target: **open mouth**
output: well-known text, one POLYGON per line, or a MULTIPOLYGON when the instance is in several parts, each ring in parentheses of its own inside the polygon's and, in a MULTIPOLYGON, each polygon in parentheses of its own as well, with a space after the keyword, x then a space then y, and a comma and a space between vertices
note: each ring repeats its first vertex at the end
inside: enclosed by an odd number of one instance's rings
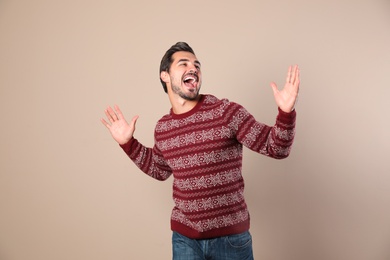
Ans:
POLYGON ((195 88, 196 84, 198 81, 198 76, 196 74, 190 73, 188 74, 187 74, 183 77, 183 81, 186 86, 190 88, 195 88))

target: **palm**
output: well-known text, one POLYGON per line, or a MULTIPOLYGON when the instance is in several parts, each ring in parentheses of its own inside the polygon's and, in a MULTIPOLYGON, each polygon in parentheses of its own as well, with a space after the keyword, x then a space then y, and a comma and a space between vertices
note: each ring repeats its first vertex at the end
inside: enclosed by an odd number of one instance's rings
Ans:
POLYGON ((130 124, 126 121, 121 111, 118 106, 114 106, 115 111, 110 107, 107 108, 105 112, 107 118, 110 123, 103 119, 101 120, 102 122, 107 128, 110 132, 115 141, 116 141, 120 144, 124 144, 128 142, 132 137, 134 133, 136 120, 138 119, 138 116, 135 116, 132 120, 130 124))
POLYGON ((273 90, 274 94, 275 101, 278 106, 282 111, 286 112, 290 112, 293 110, 297 100, 299 89, 300 79, 298 66, 293 66, 295 67, 290 66, 288 72, 285 85, 283 89, 279 91, 275 83, 271 83, 271 86, 273 90))
POLYGON ((114 139, 119 143, 125 142, 128 137, 132 135, 132 131, 130 125, 124 120, 118 120, 111 124, 111 126, 109 129, 114 139))

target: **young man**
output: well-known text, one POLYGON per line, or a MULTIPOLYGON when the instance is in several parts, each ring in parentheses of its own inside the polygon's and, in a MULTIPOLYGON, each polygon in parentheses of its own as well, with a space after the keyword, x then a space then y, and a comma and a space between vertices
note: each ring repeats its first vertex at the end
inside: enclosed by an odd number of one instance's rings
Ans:
POLYGON ((279 91, 275 83, 271 83, 278 110, 275 126, 268 126, 259 122, 240 105, 225 99, 219 99, 211 95, 199 94, 202 82, 201 65, 191 47, 183 42, 178 42, 167 51, 162 59, 160 67, 160 80, 172 106, 170 112, 158 121, 155 130, 155 143, 153 148, 145 147, 133 137, 137 116, 127 123, 119 107, 108 107, 105 111, 108 122, 102 118, 102 122, 125 152, 143 172, 158 180, 165 180, 173 173, 173 197, 175 204, 171 217, 173 260, 212 259, 228 260, 253 259, 251 236, 249 232, 249 213, 244 197, 244 183, 241 171, 242 167, 242 152, 243 146, 261 154, 279 159, 285 158, 289 155, 294 138, 296 113, 294 108, 298 95, 300 79, 298 66, 289 67, 284 88, 279 91))

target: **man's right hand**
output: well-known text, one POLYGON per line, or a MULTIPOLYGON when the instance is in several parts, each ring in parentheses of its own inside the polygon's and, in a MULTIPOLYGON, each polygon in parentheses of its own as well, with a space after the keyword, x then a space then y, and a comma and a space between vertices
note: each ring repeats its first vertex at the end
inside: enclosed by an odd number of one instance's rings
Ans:
POLYGON ((138 116, 134 116, 130 124, 126 121, 119 107, 115 105, 113 110, 110 106, 104 111, 109 122, 102 118, 101 121, 107 128, 116 142, 121 145, 126 144, 133 136, 135 130, 135 126, 138 116))

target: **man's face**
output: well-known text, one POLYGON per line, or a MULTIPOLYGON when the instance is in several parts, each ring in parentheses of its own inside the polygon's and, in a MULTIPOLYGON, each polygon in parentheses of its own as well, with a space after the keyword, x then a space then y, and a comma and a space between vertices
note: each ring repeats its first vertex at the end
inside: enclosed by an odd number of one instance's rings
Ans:
POLYGON ((196 100, 199 94, 199 91, 201 87, 201 68, 200 63, 197 59, 195 55, 189 52, 180 51, 173 54, 173 62, 170 68, 169 73, 169 82, 167 82, 167 87, 171 88, 168 92, 168 94, 171 90, 171 94, 177 95, 186 100, 196 100))

